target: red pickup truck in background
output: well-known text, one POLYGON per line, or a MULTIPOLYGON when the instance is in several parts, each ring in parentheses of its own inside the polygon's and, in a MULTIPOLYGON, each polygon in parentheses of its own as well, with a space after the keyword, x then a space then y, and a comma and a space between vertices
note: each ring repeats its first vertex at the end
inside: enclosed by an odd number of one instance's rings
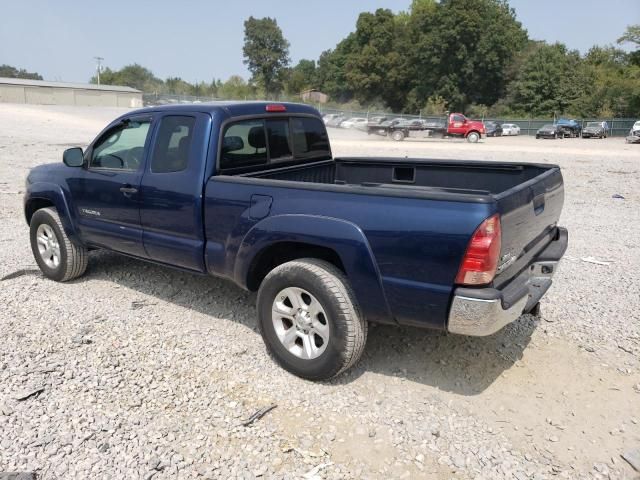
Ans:
POLYGON ((480 121, 470 120, 460 113, 451 113, 444 117, 433 119, 417 119, 397 120, 385 122, 378 124, 369 124, 367 130, 368 134, 376 134, 390 137, 396 141, 401 141, 407 138, 464 138, 471 143, 475 143, 486 136, 485 125, 480 121))

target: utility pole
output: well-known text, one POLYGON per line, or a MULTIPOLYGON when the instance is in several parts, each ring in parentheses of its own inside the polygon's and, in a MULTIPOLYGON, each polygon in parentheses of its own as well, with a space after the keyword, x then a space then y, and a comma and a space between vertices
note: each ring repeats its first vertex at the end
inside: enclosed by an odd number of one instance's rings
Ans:
POLYGON ((97 72, 97 84, 100 85, 100 74, 102 67, 102 61, 105 59, 102 57, 97 56, 93 58, 95 59, 97 64, 96 68, 97 72))

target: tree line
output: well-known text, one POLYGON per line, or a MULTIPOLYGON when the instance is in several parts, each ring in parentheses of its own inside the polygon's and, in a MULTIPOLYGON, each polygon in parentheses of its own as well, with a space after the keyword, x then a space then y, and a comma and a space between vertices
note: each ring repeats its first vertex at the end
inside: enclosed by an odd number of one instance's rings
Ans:
POLYGON ((43 80, 43 77, 39 74, 35 72, 29 72, 24 69, 19 69, 15 67, 6 64, 2 64, 0 67, 0 77, 11 78, 15 78, 37 80, 43 80))
POLYGON ((248 81, 234 75, 226 81, 216 80, 191 84, 180 78, 157 79, 150 71, 139 65, 128 66, 118 71, 105 70, 101 75, 104 82, 128 85, 144 91, 232 99, 257 98, 296 99, 301 91, 316 89, 328 94, 333 104, 350 109, 373 109, 409 113, 439 114, 449 109, 475 115, 515 116, 640 117, 640 25, 629 26, 617 43, 635 45, 635 50, 628 54, 618 46, 592 46, 584 56, 562 44, 531 40, 507 0, 414 0, 408 11, 397 13, 384 9, 360 14, 353 32, 317 59, 302 59, 294 66, 290 66, 289 45, 275 19, 251 17, 245 21, 244 61, 252 75, 248 81))

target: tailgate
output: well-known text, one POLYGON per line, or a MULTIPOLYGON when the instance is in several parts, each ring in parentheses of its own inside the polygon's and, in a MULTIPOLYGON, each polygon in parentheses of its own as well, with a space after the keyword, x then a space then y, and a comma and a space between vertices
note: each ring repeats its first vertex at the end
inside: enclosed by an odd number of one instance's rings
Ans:
POLYGON ((495 196, 501 218, 501 251, 497 274, 494 280, 494 287, 500 288, 529 265, 539 252, 545 248, 557 235, 557 226, 560 216, 564 200, 564 192, 562 175, 559 166, 544 166, 549 169, 526 182, 495 196))

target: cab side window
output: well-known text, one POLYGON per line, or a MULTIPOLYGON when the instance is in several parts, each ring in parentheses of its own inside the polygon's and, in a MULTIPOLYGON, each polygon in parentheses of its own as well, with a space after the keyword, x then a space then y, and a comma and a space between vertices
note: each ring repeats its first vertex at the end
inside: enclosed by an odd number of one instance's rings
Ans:
POLYGON ((90 164, 90 168, 114 169, 130 171, 138 170, 144 158, 144 148, 148 134, 150 125, 150 120, 142 120, 138 121, 131 120, 126 121, 122 124, 115 127, 104 135, 95 145, 92 152, 90 164))
POLYGON ((166 116, 161 119, 151 161, 151 171, 154 173, 173 173, 186 170, 188 166, 190 153, 193 140, 193 135, 196 117, 186 116, 166 116))

